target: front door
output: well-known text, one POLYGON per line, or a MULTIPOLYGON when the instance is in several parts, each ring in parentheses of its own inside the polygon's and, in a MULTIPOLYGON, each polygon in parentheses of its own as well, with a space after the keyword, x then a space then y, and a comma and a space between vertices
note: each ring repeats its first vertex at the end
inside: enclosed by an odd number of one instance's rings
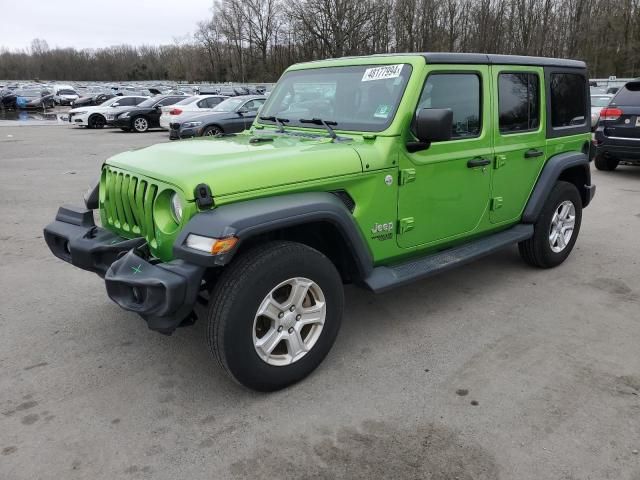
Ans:
POLYGON ((406 151, 400 156, 400 170, 398 243, 400 247, 409 248, 421 245, 426 246, 449 242, 478 230, 482 220, 488 210, 490 195, 491 162, 493 157, 492 134, 489 120, 491 112, 489 67, 480 65, 460 67, 443 65, 430 67, 416 110, 424 108, 447 108, 453 110, 453 126, 452 137, 449 141, 435 142, 426 149, 413 153, 406 151))
POLYGON ((493 122, 498 126, 494 130, 495 159, 492 184, 490 220, 493 224, 517 221, 520 217, 546 159, 545 121, 545 106, 544 91, 541 87, 544 76, 543 68, 537 67, 492 66, 494 107, 493 122))

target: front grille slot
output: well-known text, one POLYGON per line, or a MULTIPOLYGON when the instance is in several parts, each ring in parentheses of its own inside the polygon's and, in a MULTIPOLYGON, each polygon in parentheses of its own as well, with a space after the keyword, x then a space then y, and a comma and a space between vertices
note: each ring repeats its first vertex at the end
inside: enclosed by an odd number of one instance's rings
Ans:
POLYGON ((151 245, 155 244, 155 232, 153 216, 153 206, 158 190, 158 186, 148 181, 126 172, 120 171, 111 167, 105 167, 105 197, 103 208, 108 224, 128 236, 144 236, 151 245))

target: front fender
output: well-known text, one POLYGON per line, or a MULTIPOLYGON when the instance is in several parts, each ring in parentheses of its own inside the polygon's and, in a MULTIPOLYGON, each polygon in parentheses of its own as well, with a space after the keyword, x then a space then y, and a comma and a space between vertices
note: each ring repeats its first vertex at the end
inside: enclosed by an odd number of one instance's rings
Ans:
POLYGON ((350 212, 336 195, 326 192, 310 192, 255 199, 222 206, 209 211, 200 213, 191 218, 175 241, 173 249, 174 257, 205 266, 223 266, 230 262, 238 248, 243 242, 256 235, 308 223, 321 221, 330 223, 338 229, 345 243, 345 248, 351 252, 359 272, 363 279, 371 271, 373 263, 371 254, 363 237, 350 212), (227 253, 214 256, 185 247, 186 238, 191 233, 214 238, 237 237, 239 241, 235 248, 227 253))

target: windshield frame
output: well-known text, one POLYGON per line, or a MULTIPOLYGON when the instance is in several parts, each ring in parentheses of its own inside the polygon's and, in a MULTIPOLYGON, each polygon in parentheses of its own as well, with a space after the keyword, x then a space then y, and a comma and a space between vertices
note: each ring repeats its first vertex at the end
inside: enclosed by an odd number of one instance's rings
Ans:
MULTIPOLYGON (((297 75, 306 72, 332 69, 353 68, 362 68, 364 73, 367 69, 396 65, 402 65, 408 69, 407 76, 401 89, 398 93, 395 104, 392 107, 392 114, 387 118, 385 123, 370 126, 363 128, 346 128, 342 125, 343 121, 338 118, 321 118, 325 121, 333 121, 338 122, 336 126, 332 126, 334 131, 370 134, 379 134, 390 128, 393 124, 400 110, 410 84, 415 76, 416 67, 408 58, 398 62, 398 59, 390 58, 382 63, 374 62, 360 63, 338 64, 322 66, 318 65, 318 67, 287 70, 273 87, 271 93, 267 98, 261 109, 261 116, 274 116, 288 118, 284 112, 279 112, 271 114, 268 109, 278 96, 278 91, 284 83, 288 74, 297 75)), ((325 127, 315 125, 301 124, 297 118, 294 124, 288 123, 286 128, 322 130, 325 127)), ((277 127, 277 123, 261 120, 258 115, 255 121, 259 125, 277 127)))

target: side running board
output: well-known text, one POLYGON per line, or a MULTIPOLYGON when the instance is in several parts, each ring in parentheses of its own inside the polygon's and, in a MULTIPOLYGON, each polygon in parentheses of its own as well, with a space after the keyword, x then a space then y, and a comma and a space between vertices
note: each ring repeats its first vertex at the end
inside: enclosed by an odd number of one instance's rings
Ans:
POLYGON ((382 266, 374 268, 370 274, 364 281, 365 285, 374 292, 379 293, 443 272, 490 254, 509 245, 531 238, 534 232, 533 225, 525 224, 520 224, 507 230, 458 246, 403 263, 392 266, 382 266))

